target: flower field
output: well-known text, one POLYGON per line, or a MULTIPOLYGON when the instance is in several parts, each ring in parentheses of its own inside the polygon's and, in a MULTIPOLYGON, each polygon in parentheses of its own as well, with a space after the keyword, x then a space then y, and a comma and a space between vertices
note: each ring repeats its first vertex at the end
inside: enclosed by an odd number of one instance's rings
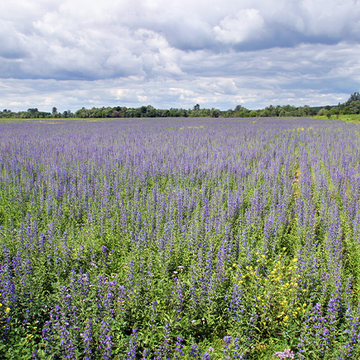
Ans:
POLYGON ((360 352, 360 125, 353 123, 308 119, 181 119, 177 118, 92 121, 13 122, 0 124, 0 359, 153 359, 359 359, 360 352))

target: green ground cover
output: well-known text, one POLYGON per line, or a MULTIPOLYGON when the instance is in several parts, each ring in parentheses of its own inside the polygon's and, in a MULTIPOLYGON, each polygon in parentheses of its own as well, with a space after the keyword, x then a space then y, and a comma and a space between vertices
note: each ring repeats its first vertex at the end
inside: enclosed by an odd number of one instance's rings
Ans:
POLYGON ((177 119, 57 120, 53 119, 0 122, 0 359, 97 359, 194 359, 205 360, 294 358, 315 360, 356 359, 360 357, 360 130, 358 122, 303 118, 273 119, 177 119))

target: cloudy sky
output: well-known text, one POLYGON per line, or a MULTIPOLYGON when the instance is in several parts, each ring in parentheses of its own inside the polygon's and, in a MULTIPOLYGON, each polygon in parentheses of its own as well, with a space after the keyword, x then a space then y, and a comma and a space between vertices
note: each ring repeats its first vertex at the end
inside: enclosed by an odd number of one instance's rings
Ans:
POLYGON ((82 107, 123 105, 131 107, 151 104, 158 108, 182 107, 191 109, 197 102, 203 107, 226 110, 239 104, 251 109, 262 108, 268 105, 315 105, 336 104, 347 100, 350 94, 360 89, 360 1, 355 0, 186 0, 14 0, 0 2, 0 107, 16 111, 36 107, 43 111, 50 111, 54 105, 61 111, 69 109, 74 111, 82 107))

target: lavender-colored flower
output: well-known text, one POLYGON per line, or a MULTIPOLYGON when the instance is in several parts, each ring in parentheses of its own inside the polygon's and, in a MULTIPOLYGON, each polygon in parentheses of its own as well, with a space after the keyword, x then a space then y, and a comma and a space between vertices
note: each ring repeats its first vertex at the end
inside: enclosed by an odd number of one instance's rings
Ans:
POLYGON ((135 328, 134 330, 133 328, 132 334, 130 338, 129 345, 129 350, 126 355, 127 355, 127 360, 134 360, 136 359, 137 351, 137 340, 138 336, 137 332, 137 328, 135 328))
POLYGON ((279 359, 284 359, 288 358, 293 359, 295 358, 295 354, 289 349, 285 349, 284 351, 280 352, 276 352, 273 356, 273 357, 277 357, 279 359))

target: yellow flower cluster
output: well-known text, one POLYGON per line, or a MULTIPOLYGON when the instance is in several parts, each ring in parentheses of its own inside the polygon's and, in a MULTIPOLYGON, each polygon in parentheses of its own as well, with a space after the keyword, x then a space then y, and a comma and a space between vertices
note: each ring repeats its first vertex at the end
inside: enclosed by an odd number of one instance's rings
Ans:
MULTIPOLYGON (((5 312, 6 313, 10 312, 11 309, 8 307, 6 307, 5 312)), ((2 305, 4 304, 0 303, 0 308, 4 306, 2 305)), ((1 293, 0 296, 1 298, 1 293)))
POLYGON ((239 284, 249 291, 254 290, 254 304, 261 319, 262 324, 266 327, 267 321, 277 319, 279 324, 284 325, 288 325, 291 320, 297 318, 305 313, 306 309, 306 303, 303 303, 301 294, 307 291, 305 290, 300 291, 298 282, 300 277, 297 273, 297 258, 290 261, 286 261, 285 254, 286 248, 283 249, 284 254, 279 254, 275 260, 269 259, 264 255, 257 254, 257 260, 258 266, 254 267, 250 266, 245 267, 246 272, 242 274, 239 284))

